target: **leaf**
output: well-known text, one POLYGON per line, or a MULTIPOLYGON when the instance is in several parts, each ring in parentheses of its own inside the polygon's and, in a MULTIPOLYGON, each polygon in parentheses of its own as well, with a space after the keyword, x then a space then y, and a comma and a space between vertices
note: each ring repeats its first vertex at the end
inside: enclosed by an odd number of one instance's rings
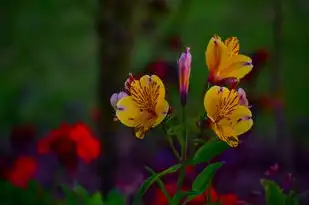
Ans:
POLYGON ((222 162, 216 162, 218 163, 213 163, 207 166, 195 179, 192 185, 192 191, 187 200, 185 201, 190 201, 196 197, 197 196, 202 194, 210 187, 212 180, 216 173, 218 169, 222 167, 224 163, 222 162))
POLYGON ((294 192, 296 191, 290 191, 287 197, 286 201, 286 205, 299 205, 300 203, 299 198, 298 198, 296 193, 294 192))
POLYGON ((229 148, 229 147, 225 142, 216 140, 212 140, 210 141, 209 141, 200 147, 196 152, 193 158, 193 162, 196 164, 208 162, 214 158, 215 157, 219 155, 229 148))
POLYGON ((117 190, 115 189, 110 192, 109 193, 107 196, 107 204, 110 205, 125 205, 126 203, 125 197, 117 190))
POLYGON ((281 188, 275 182, 270 180, 263 179, 262 178, 261 183, 264 188, 265 193, 266 201, 268 205, 285 205, 286 199, 286 197, 281 188))
POLYGON ((62 189, 65 195, 65 200, 64 200, 66 205, 74 205, 79 203, 78 199, 77 198, 75 193, 67 187, 66 186, 62 186, 62 189))
POLYGON ((161 172, 160 173, 154 174, 147 178, 141 186, 134 199, 133 205, 134 204, 136 204, 137 205, 141 203, 142 197, 155 181, 159 179, 161 177, 167 174, 173 173, 177 171, 182 165, 180 164, 176 164, 161 172))
MULTIPOLYGON (((156 181, 158 186, 163 193, 167 199, 169 203, 171 202, 171 198, 165 187, 165 186, 163 182, 160 178, 159 179, 158 177, 156 181)), ((147 171, 151 172, 150 173, 150 174, 155 175, 156 175, 156 172, 149 167, 146 167, 147 171)))
POLYGON ((179 205, 179 203, 181 200, 182 199, 186 196, 187 196, 187 192, 177 192, 172 199, 170 205, 179 205))
POLYGON ((94 194, 87 199, 86 205, 103 205, 103 200, 101 194, 98 192, 94 194))
POLYGON ((222 167, 224 163, 222 162, 216 162, 218 163, 213 163, 207 166, 195 179, 192 185, 192 190, 201 194, 209 187, 214 176, 218 169, 222 167))

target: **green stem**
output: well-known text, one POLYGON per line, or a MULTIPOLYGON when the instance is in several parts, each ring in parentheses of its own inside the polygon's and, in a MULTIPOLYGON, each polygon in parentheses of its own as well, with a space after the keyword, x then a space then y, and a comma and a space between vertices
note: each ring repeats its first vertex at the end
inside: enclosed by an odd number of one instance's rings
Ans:
POLYGON ((174 145, 172 137, 168 135, 169 136, 167 136, 170 147, 174 155, 177 159, 177 160, 181 161, 182 159, 180 155, 174 145))
POLYGON ((186 126, 186 114, 185 107, 183 107, 182 110, 182 117, 183 131, 183 135, 184 143, 182 147, 182 151, 181 155, 182 159, 182 162, 185 162, 187 157, 187 156, 188 140, 186 126))
POLYGON ((181 187, 182 187, 185 175, 185 164, 187 153, 188 142, 186 126, 186 117, 185 106, 183 106, 182 109, 182 115, 183 133, 183 139, 184 141, 181 152, 181 162, 183 165, 180 170, 179 177, 177 183, 177 191, 176 196, 181 193, 181 187))

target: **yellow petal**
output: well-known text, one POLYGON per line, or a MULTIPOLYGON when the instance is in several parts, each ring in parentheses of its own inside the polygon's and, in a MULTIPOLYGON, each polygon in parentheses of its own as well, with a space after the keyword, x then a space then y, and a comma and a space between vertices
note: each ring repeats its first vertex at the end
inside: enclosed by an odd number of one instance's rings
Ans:
POLYGON ((157 75, 153 75, 149 76, 150 75, 144 75, 144 76, 140 78, 141 87, 144 88, 150 88, 150 90, 156 89, 156 88, 150 86, 158 85, 156 86, 159 86, 159 97, 157 98, 165 98, 165 87, 162 81, 157 75), (150 82, 152 81, 153 83, 150 82))
POLYGON ((138 139, 143 139, 145 137, 146 131, 147 131, 149 130, 144 130, 146 129, 142 126, 137 126, 139 127, 135 127, 134 131, 135 135, 138 139))
POLYGON ((206 93, 204 97, 204 107, 207 113, 208 117, 213 117, 213 116, 216 111, 217 101, 218 103, 222 91, 221 92, 221 87, 217 86, 212 86, 206 93))
POLYGON ((237 108, 223 119, 217 123, 220 128, 221 126, 223 132, 225 136, 238 136, 243 134, 247 132, 253 125, 252 114, 248 107, 244 106, 237 106, 237 108), (233 130, 233 132, 230 131, 233 130))
MULTIPOLYGON (((213 86, 206 92, 204 99, 204 106, 207 113, 207 116, 213 120, 215 120, 216 115, 217 115, 221 105, 219 104, 223 102, 220 102, 220 100, 224 98, 227 98, 230 94, 230 90, 227 88, 225 87, 213 86)), ((232 95, 231 97, 233 97, 232 95)))
POLYGON ((232 56, 231 59, 225 64, 225 68, 221 67, 220 68, 220 77, 221 79, 230 78, 236 78, 239 80, 249 73, 251 71, 253 67, 251 58, 247 56, 243 55, 232 56))
POLYGON ((228 56, 228 50, 227 48, 221 40, 221 39, 222 38, 214 36, 216 37, 212 37, 209 42, 205 53, 206 65, 208 66, 208 70, 212 72, 216 72, 222 65, 227 58, 228 56))
POLYGON ((216 125, 214 126, 213 127, 215 132, 219 139, 220 139, 225 142, 230 146, 233 147, 237 147, 239 143, 238 137, 235 135, 235 131, 229 126, 221 127, 216 125))
POLYGON ((154 127, 158 125, 164 120, 167 115, 169 107, 169 105, 167 101, 165 100, 160 101, 157 105, 156 108, 156 110, 157 118, 153 126, 151 127, 154 127))
POLYGON ((237 147, 239 145, 239 141, 238 137, 234 136, 230 136, 230 138, 229 136, 225 142, 231 147, 237 147))
POLYGON ((224 42, 224 43, 228 48, 232 55, 236 55, 235 54, 237 55, 239 52, 240 47, 239 42, 239 40, 235 37, 229 37, 231 38, 227 38, 224 42))
POLYGON ((135 126, 140 115, 140 111, 138 107, 136 105, 131 96, 127 96, 118 101, 117 105, 116 114, 117 117, 120 122, 129 127, 133 127, 135 126))
POLYGON ((234 112, 232 112, 230 117, 232 121, 233 125, 233 128, 235 132, 235 136, 236 134, 237 136, 245 133, 253 126, 252 114, 249 108, 245 106, 238 106, 237 109, 236 108, 234 112))

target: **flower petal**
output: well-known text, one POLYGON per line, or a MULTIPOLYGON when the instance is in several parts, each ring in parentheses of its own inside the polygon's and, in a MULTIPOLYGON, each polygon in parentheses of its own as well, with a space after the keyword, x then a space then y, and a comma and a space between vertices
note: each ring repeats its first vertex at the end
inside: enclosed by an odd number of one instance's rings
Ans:
POLYGON ((249 73, 252 69, 253 67, 251 58, 247 56, 243 55, 236 55, 238 56, 233 56, 225 65, 224 67, 220 67, 220 78, 223 79, 227 78, 231 78, 233 77, 238 79, 239 80, 249 73))
POLYGON ((136 105, 131 96, 127 96, 119 100, 117 104, 116 115, 120 122, 129 127, 133 127, 137 124, 136 120, 137 121, 140 115, 140 111, 138 107, 136 105))
POLYGON ((142 139, 144 138, 146 133, 148 130, 149 129, 147 129, 141 125, 140 126, 136 126, 134 130, 135 135, 138 139, 142 139))
POLYGON ((153 126, 151 127, 154 127, 158 125, 164 120, 168 113, 169 107, 169 105, 167 101, 163 99, 162 101, 158 102, 157 107, 156 105, 156 110, 157 118, 153 126))
POLYGON ((219 70, 219 69, 227 58, 228 56, 228 50, 227 48, 221 40, 221 38, 216 36, 215 36, 213 37, 212 37, 208 44, 205 54, 206 60, 206 64, 210 72, 215 72, 219 70))
POLYGON ((239 39, 238 41, 237 37, 229 37, 231 38, 227 38, 224 42, 224 43, 227 47, 233 56, 234 55, 236 54, 236 56, 239 52, 240 47, 239 43, 239 39))
POLYGON ((245 106, 238 106, 236 109, 223 119, 217 123, 219 127, 222 127, 223 133, 226 136, 238 136, 243 134, 247 132, 253 125, 252 114, 249 108, 245 106), (230 129, 232 129, 233 133, 230 132, 230 129))
POLYGON ((213 120, 214 120, 215 116, 218 112, 218 111, 220 100, 223 96, 228 96, 230 92, 228 88, 224 87, 216 86, 212 86, 206 93, 204 99, 204 106, 207 113, 207 116, 213 120))
POLYGON ((110 103, 113 108, 115 108, 118 100, 118 93, 113 93, 110 99, 110 103))
POLYGON ((149 82, 153 82, 153 84, 159 86, 159 94, 158 98, 165 98, 165 87, 162 81, 157 75, 153 75, 149 76, 150 75, 144 75, 144 76, 140 78, 141 87, 144 88, 146 88, 150 86, 154 86, 149 82))

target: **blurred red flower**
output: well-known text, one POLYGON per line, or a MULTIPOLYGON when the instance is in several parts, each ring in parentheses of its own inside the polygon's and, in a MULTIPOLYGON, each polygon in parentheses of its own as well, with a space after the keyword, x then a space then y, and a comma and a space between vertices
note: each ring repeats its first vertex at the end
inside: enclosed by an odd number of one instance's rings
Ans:
MULTIPOLYGON (((233 194, 229 194, 219 195, 216 192, 212 187, 210 190, 206 190, 204 194, 198 196, 188 203, 186 204, 191 205, 201 205, 205 204, 206 201, 214 203, 215 202, 221 202, 221 205, 236 205, 239 200, 238 200, 237 196, 233 194), (209 195, 211 197, 208 199, 209 195)), ((156 189, 155 196, 152 205, 168 205, 168 201, 163 193, 160 189, 156 189)), ((173 197, 177 190, 177 184, 175 183, 172 183, 165 185, 165 187, 170 196, 173 197)), ((189 188, 185 187, 184 186, 181 190, 186 191, 190 190, 189 188)))
POLYGON ((177 35, 172 35, 167 38, 167 43, 170 49, 174 51, 180 51, 180 48, 181 50, 183 46, 182 41, 180 36, 176 34, 177 35))
POLYGON ((74 125, 63 124, 57 129, 52 131, 44 138, 39 141, 37 147, 38 153, 43 154, 47 154, 52 152, 58 155, 59 162, 68 168, 75 168, 77 164, 77 157, 80 157, 85 163, 89 163, 95 159, 99 156, 101 147, 99 142, 93 135, 90 129, 84 123, 78 123, 74 125))
POLYGON ((6 172, 6 179, 10 181, 13 185, 23 188, 27 186, 28 182, 33 179, 37 170, 37 164, 35 159, 29 156, 20 156, 15 162, 11 168, 6 172))
POLYGON ((268 50, 263 48, 261 48, 257 50, 252 54, 250 55, 252 59, 252 64, 254 65, 254 69, 243 78, 242 81, 246 81, 246 82, 250 83, 253 81, 255 81, 260 72, 262 67, 264 67, 267 62, 268 62, 270 58, 270 54, 268 50))
POLYGON ((155 61, 149 64, 148 65, 148 69, 150 73, 151 71, 151 73, 156 75, 162 79, 166 79, 167 75, 168 75, 168 71, 169 67, 166 61, 160 58, 155 61))

